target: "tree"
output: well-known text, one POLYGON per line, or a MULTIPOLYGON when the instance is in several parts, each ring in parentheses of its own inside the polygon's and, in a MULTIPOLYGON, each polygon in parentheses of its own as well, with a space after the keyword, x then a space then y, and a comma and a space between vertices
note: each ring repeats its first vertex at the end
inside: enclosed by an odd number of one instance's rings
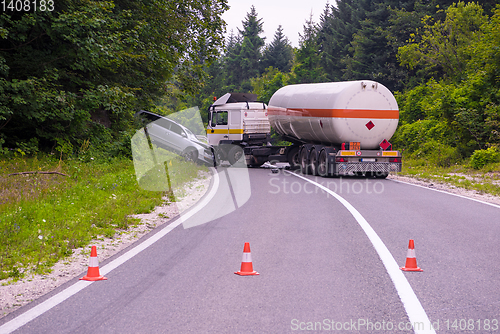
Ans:
POLYGON ((390 13, 386 2, 378 3, 374 1, 368 1, 367 9, 364 13, 357 15, 365 17, 359 23, 359 27, 354 34, 351 42, 352 52, 346 59, 346 70, 343 77, 347 79, 371 79, 380 82, 391 89, 398 85, 398 80, 391 80, 391 63, 396 63, 395 51, 388 45, 387 34, 386 30, 390 23, 388 20, 390 13))
POLYGON ((327 3, 323 13, 320 18, 317 42, 320 54, 320 65, 325 71, 329 81, 342 81, 344 75, 346 58, 350 55, 350 45, 352 37, 359 25, 358 19, 354 9, 357 4, 353 4, 355 0, 340 0, 336 2, 337 6, 335 7, 327 3))
POLYGON ((327 81, 324 71, 320 65, 320 57, 318 48, 317 37, 318 29, 317 25, 313 22, 311 14, 309 19, 303 27, 304 29, 303 34, 299 34, 300 37, 299 42, 299 47, 295 52, 295 64, 292 70, 294 77, 294 83, 310 83, 327 81))
POLYGON ((272 67, 268 67, 264 73, 260 76, 256 78, 250 79, 253 87, 253 93, 258 94, 258 100, 263 102, 268 103, 272 95, 280 88, 288 84, 290 79, 290 74, 282 72, 272 67))
POLYGON ((241 76, 242 80, 248 80, 259 75, 260 73, 261 48, 265 45, 264 39, 259 36, 263 31, 262 26, 263 24, 262 19, 258 19, 256 10, 254 6, 252 6, 250 11, 243 22, 243 30, 239 31, 243 38, 243 39, 239 56, 241 76))
MULTIPOLYGON (((499 76, 500 70, 500 58, 498 48, 500 41, 500 8, 497 8, 491 18, 482 15, 482 8, 474 3, 460 3, 450 6, 445 12, 446 16, 432 25, 425 19, 426 29, 419 34, 414 35, 408 45, 400 48, 400 54, 408 66, 417 66, 433 76, 429 81, 406 92, 399 97, 402 120, 408 122, 398 132, 406 131, 405 129, 419 129, 435 142, 444 143, 455 149, 464 157, 470 156, 474 150, 500 144, 500 99, 498 93, 500 86, 499 76), (421 130, 419 123, 422 118, 438 125, 439 132, 436 127, 421 130)), ((411 141, 410 136, 405 141, 411 141)))
POLYGON ((117 1, 61 0, 55 2, 54 11, 45 11, 4 13, 0 15, 0 118, 1 136, 10 147, 34 137, 39 139, 42 146, 51 147, 71 153, 75 146, 90 138, 91 145, 107 144, 122 131, 129 129, 135 111, 152 105, 157 98, 165 94, 169 82, 178 81, 184 91, 195 92, 205 79, 204 64, 211 61, 218 55, 223 39, 222 32, 224 25, 220 15, 227 9, 226 0, 181 0, 176 2, 155 0, 117 1))
POLYGON ((449 7, 446 11, 446 19, 443 21, 438 21, 432 24, 433 20, 430 16, 425 16, 423 31, 416 34, 412 34, 408 44, 399 48, 398 58, 401 64, 413 69, 417 67, 424 68, 428 73, 440 75, 441 73, 448 78, 456 82, 460 82, 464 77, 467 64, 471 60, 470 47, 471 43, 477 35, 474 35, 487 20, 487 16, 483 15, 483 10, 479 4, 459 2, 449 7))
POLYGON ((240 56, 242 43, 243 39, 242 39, 241 35, 234 35, 232 31, 228 39, 227 44, 226 51, 224 57, 224 67, 226 79, 225 84, 229 89, 229 91, 233 91, 237 87, 239 87, 242 81, 241 62, 241 58, 240 56))
POLYGON ((271 66, 272 67, 277 69, 282 72, 289 72, 292 66, 293 60, 293 49, 288 40, 283 34, 283 30, 281 25, 279 25, 277 31, 275 32, 274 39, 271 44, 266 47, 263 53, 262 62, 262 67, 265 69, 271 66))

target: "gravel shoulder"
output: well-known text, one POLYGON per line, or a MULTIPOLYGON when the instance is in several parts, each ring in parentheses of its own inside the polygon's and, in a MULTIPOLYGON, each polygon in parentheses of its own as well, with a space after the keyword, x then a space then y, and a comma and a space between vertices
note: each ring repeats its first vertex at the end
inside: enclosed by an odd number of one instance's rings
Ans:
POLYGON ((73 250, 73 255, 61 260, 53 266, 51 273, 44 275, 27 275, 24 279, 16 281, 9 279, 0 281, 0 318, 1 318, 38 298, 76 277, 84 276, 88 268, 90 253, 90 245, 97 245, 97 253, 99 261, 103 261, 136 242, 152 230, 160 226, 168 223, 182 212, 188 209, 198 202, 208 190, 211 180, 211 173, 201 171, 197 179, 185 185, 184 190, 185 195, 174 203, 169 202, 165 205, 157 207, 150 213, 130 216, 141 221, 134 226, 130 226, 127 230, 119 231, 111 238, 99 237, 91 242, 88 247, 73 250))
POLYGON ((500 197, 492 195, 481 193, 474 190, 470 190, 454 186, 446 183, 423 179, 405 176, 396 175, 390 174, 387 179, 404 182, 438 190, 443 191, 462 196, 471 198, 493 204, 500 205, 500 197))

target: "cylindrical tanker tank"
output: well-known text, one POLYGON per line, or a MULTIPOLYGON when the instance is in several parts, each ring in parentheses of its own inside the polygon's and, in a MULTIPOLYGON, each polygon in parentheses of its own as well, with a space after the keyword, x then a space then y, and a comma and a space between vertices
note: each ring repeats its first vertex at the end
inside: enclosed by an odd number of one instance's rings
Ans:
POLYGON ((273 94, 269 102, 268 113, 270 124, 278 134, 289 136, 305 142, 328 144, 339 144, 345 142, 360 142, 362 149, 379 149, 379 145, 384 139, 389 140, 394 133, 398 125, 399 113, 397 103, 392 93, 384 86, 374 81, 366 80, 362 81, 336 82, 324 83, 291 85, 283 87, 273 94))

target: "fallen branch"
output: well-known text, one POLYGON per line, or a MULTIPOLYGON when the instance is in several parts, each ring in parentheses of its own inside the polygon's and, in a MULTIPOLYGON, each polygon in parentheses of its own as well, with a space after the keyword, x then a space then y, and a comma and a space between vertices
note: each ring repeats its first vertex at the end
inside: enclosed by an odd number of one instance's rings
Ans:
POLYGON ((65 176, 69 176, 69 175, 62 173, 54 171, 27 171, 29 172, 25 172, 13 173, 7 175, 9 176, 16 175, 33 174, 55 174, 65 176))

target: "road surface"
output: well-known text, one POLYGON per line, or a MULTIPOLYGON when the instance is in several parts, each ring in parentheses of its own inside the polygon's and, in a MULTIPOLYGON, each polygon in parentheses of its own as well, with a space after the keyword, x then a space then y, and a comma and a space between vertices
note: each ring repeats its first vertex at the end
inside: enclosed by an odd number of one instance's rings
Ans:
MULTIPOLYGON (((0 322, 0 332, 8 331, 29 310, 69 288, 80 290, 17 329, 14 333, 293 333, 297 332, 318 333, 326 332, 359 333, 500 333, 500 247, 500 208, 444 193, 393 181, 356 178, 305 178, 331 190, 332 194, 302 178, 282 170, 276 174, 267 169, 250 169, 251 198, 238 209, 209 223, 186 229, 181 225, 166 232, 153 231, 164 235, 135 256, 105 275, 109 280, 90 283, 73 280, 49 294, 5 317, 0 322), (405 266, 409 239, 414 239, 417 261, 423 272, 390 273, 388 262, 405 266), (253 267, 261 275, 244 277, 233 274, 240 268, 244 242, 250 242, 253 267), (382 256, 374 244, 376 237, 388 254, 382 256), (395 276, 402 278, 407 286, 402 288, 395 283, 395 276), (419 307, 424 313, 412 318, 411 312, 418 313, 419 307), (414 319, 427 319, 425 323, 414 323, 414 319), (369 234, 366 229, 372 229, 375 236, 369 234), (365 221, 368 227, 361 225, 360 219, 365 221)), ((119 258, 125 251, 100 264, 101 268, 119 258)), ((209 202, 207 207, 215 210, 224 203, 209 202)))

